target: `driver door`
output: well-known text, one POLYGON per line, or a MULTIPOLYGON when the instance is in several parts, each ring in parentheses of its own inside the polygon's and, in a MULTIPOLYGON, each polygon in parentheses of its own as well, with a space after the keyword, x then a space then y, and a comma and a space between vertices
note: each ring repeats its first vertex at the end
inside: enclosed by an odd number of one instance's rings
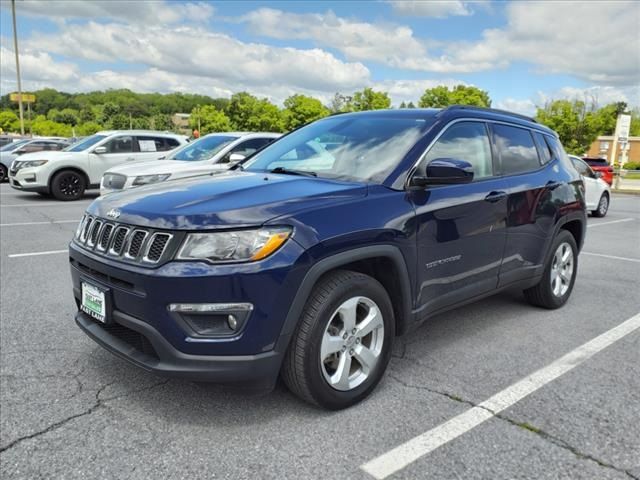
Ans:
POLYGON ((92 149, 94 153, 90 153, 90 160, 92 175, 91 184, 99 183, 104 172, 109 169, 125 162, 135 160, 134 149, 134 138, 129 135, 121 135, 113 138, 99 146, 107 148, 105 153, 95 153, 96 148, 92 149))

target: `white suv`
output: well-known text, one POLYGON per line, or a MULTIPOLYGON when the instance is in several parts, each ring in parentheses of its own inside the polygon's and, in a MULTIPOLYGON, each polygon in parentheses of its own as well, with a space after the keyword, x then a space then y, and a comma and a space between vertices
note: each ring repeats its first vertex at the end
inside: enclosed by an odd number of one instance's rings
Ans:
POLYGON ((75 200, 81 198, 86 189, 98 188, 103 173, 110 168, 123 163, 145 160, 155 160, 167 154, 167 152, 187 143, 188 137, 165 132, 129 130, 125 131, 101 131, 61 151, 46 151, 24 154, 12 163, 9 172, 10 183, 13 188, 24 191, 34 192, 44 195, 51 195, 60 200, 75 200))
POLYGON ((269 133, 226 132, 209 134, 172 152, 163 161, 120 165, 104 173, 100 187, 101 195, 137 186, 223 171, 257 151, 281 136, 279 133, 269 133))

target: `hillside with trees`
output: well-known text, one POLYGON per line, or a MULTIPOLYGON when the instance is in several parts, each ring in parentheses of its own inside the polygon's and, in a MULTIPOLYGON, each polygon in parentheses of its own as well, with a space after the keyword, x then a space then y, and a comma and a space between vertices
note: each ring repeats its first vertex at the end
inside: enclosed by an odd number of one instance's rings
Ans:
MULTIPOLYGON (((333 113, 392 108, 389 93, 368 88, 348 94, 336 93, 327 105, 315 98, 297 93, 285 99, 281 108, 265 98, 257 97, 247 92, 239 92, 228 98, 215 98, 205 95, 181 93, 138 93, 125 89, 119 89, 81 93, 65 93, 49 88, 35 91, 36 101, 32 106, 32 119, 30 125, 25 115, 25 131, 44 136, 86 136, 104 129, 142 129, 177 130, 171 116, 177 113, 190 113, 189 128, 199 130, 201 134, 232 130, 285 132, 333 113)), ((537 109, 536 120, 557 131, 567 150, 572 153, 582 154, 597 136, 614 133, 617 114, 628 109, 624 101, 599 107, 595 102, 555 100, 537 109)), ((457 85, 453 87, 439 86, 425 90, 416 102, 402 102, 398 108, 440 108, 455 104, 491 107, 492 101, 488 92, 473 86, 457 85)), ((20 128, 18 117, 18 105, 6 95, 0 98, 0 129, 4 132, 18 132, 20 128)), ((633 114, 631 135, 640 135, 640 112, 636 110, 633 114)))

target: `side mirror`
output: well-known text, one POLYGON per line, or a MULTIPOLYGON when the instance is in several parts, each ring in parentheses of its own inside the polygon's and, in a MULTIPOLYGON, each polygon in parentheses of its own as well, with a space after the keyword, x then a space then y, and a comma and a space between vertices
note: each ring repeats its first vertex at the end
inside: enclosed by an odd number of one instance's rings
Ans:
POLYGON ((463 184, 470 183, 473 179, 474 174, 472 165, 468 161, 450 158, 439 158, 431 161, 426 168, 426 176, 415 175, 411 178, 410 185, 416 187, 424 187, 430 185, 457 184, 463 184))
POLYGON ((236 163, 240 162, 246 158, 245 155, 244 155, 237 153, 231 153, 229 157, 229 162, 232 163, 236 163))
POLYGON ((94 154, 103 154, 107 153, 107 148, 103 146, 97 146, 93 151, 94 154))

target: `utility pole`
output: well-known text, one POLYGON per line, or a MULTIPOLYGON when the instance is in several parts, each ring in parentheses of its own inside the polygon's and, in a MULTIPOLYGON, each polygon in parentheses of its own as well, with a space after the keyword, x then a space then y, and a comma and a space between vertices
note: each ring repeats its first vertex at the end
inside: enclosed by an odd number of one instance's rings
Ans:
POLYGON ((17 38, 16 17, 15 0, 12 0, 12 16, 13 26, 14 48, 16 67, 17 80, 18 92, 19 114, 20 119, 21 135, 25 135, 24 122, 24 116, 22 98, 21 78, 19 61, 18 44, 17 38))

